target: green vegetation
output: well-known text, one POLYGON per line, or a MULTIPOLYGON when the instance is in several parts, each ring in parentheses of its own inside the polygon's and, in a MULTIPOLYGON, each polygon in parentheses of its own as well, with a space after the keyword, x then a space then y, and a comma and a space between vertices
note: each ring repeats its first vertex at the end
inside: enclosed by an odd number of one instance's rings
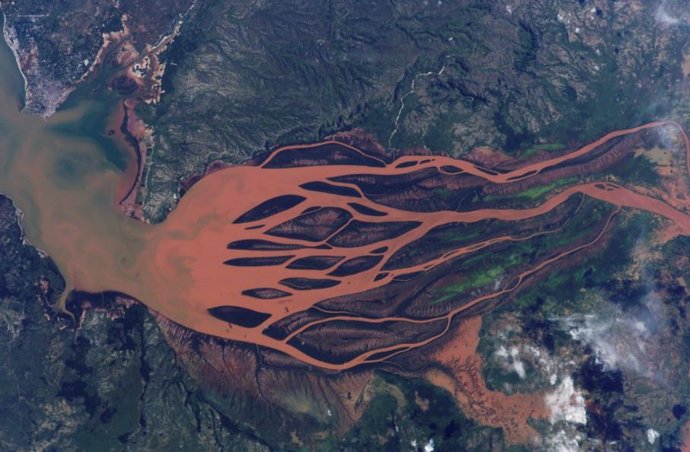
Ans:
POLYGON ((504 274, 504 268, 498 267, 493 267, 485 270, 478 271, 474 274, 470 274, 467 279, 444 288, 444 292, 446 295, 435 300, 435 303, 442 303, 456 295, 464 293, 472 289, 480 288, 494 283, 498 281, 500 276, 504 274))
MULTIPOLYGON (((414 441, 420 449, 433 440, 434 450, 443 451, 468 450, 484 450, 489 443, 508 451, 519 452, 527 449, 520 447, 506 447, 501 430, 481 426, 466 417, 459 411, 450 394, 421 380, 415 379, 405 379, 388 374, 380 374, 378 378, 383 381, 375 385, 376 391, 369 408, 358 424, 338 446, 362 450, 407 450, 414 441)), ((334 447, 327 450, 342 450, 334 447)))
POLYGON ((490 195, 483 197, 483 201, 497 201, 504 200, 506 201, 516 199, 526 199, 532 201, 540 201, 540 203, 544 201, 545 195, 553 193, 556 189, 573 185, 578 182, 578 177, 568 177, 566 178, 558 179, 546 185, 532 187, 515 194, 499 196, 495 195, 490 195))
MULTIPOLYGON (((584 288, 590 289, 604 288, 612 284, 610 276, 623 269, 629 262, 631 251, 637 241, 644 238, 644 231, 649 231, 650 222, 656 221, 654 217, 643 213, 637 213, 623 223, 619 220, 614 220, 614 226, 616 230, 616 240, 607 240, 605 248, 600 250, 579 267, 565 272, 551 272, 536 285, 524 291, 511 303, 512 309, 516 307, 521 311, 527 312, 536 307, 533 303, 538 303, 539 310, 546 316, 557 316, 572 310, 585 312, 588 310, 587 299, 579 299, 580 290, 584 288)), ((578 231, 586 227, 586 220, 573 224, 573 230, 578 231)), ((602 216, 605 211, 599 211, 598 216, 602 216)), ((592 217, 582 212, 584 218, 592 217)), ((563 239, 562 244, 567 241, 563 239)))
MULTIPOLYGON (((549 151, 576 146, 618 127, 626 127, 659 114, 666 103, 656 100, 671 93, 676 70, 658 58, 657 38, 646 33, 628 33, 628 29, 654 30, 654 13, 634 15, 615 12, 608 6, 594 17, 576 3, 559 6, 558 13, 550 6, 530 6, 528 25, 506 10, 481 1, 459 4, 366 2, 355 7, 342 3, 316 4, 303 0, 264 3, 253 6, 215 0, 201 5, 164 56, 168 64, 161 104, 138 111, 156 131, 145 210, 147 218, 160 221, 174 205, 179 181, 203 172, 210 160, 242 161, 254 153, 282 144, 317 140, 335 132, 360 127, 384 144, 399 149, 419 147, 457 155, 484 144, 526 157, 539 150, 549 151), (573 28, 556 19, 559 13, 575 18, 585 14, 580 37, 593 36, 596 46, 574 36, 573 28), (637 74, 651 74, 641 90, 637 74), (650 112, 651 104, 661 106, 650 112)), ((683 45, 675 34, 663 44, 671 55, 683 45)))
POLYGON ((519 153, 520 158, 526 158, 530 157, 538 152, 547 151, 545 152, 550 152, 562 150, 566 147, 560 143, 545 143, 543 144, 536 144, 527 148, 519 153))
POLYGON ((518 194, 518 197, 529 198, 527 199, 533 200, 540 199, 544 195, 558 188, 572 184, 576 182, 577 178, 571 177, 573 178, 566 178, 557 180, 547 185, 543 186, 537 186, 523 191, 518 194))
MULTIPOLYGON (((584 203, 579 212, 570 219, 558 233, 537 236, 527 240, 503 243, 486 248, 459 259, 454 271, 459 277, 455 282, 443 288, 432 304, 440 304, 454 299, 467 300, 473 291, 484 290, 500 283, 494 290, 505 286, 522 271, 556 254, 572 248, 593 239, 603 225, 604 221, 614 208, 601 202, 587 199, 584 203)), ((558 273, 549 275, 544 284, 558 286, 560 283, 559 279, 566 279, 569 275, 558 273)))

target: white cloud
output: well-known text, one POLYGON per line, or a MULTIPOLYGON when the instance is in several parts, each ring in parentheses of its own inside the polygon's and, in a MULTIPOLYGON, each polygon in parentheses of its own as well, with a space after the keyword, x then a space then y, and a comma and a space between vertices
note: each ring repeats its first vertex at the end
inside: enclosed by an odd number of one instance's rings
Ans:
POLYGON ((655 332, 659 328, 665 324, 662 303, 658 295, 651 289, 643 298, 644 309, 637 311, 624 311, 615 305, 610 304, 595 314, 581 315, 575 315, 558 319, 572 338, 589 346, 592 350, 597 361, 607 370, 612 370, 616 369, 633 372, 643 377, 663 380, 663 376, 654 370, 650 356, 659 346, 659 339, 655 332))
POLYGON ((655 17, 658 22, 664 25, 676 25, 682 22, 678 18, 671 16, 666 10, 663 3, 657 10, 655 17))
POLYGON ((647 429, 646 434, 649 444, 653 445, 659 437, 659 433, 655 430, 650 428, 651 429, 647 429))
POLYGON ((605 368, 612 369, 623 368, 640 372, 642 366, 641 363, 647 355, 644 341, 651 335, 643 322, 633 318, 622 316, 622 312, 603 320, 600 316, 588 315, 579 318, 570 318, 565 321, 569 328, 569 333, 572 338, 589 345, 593 350, 598 361, 603 364, 605 368))
POLYGON ((586 424, 587 418, 586 419, 585 401, 581 391, 575 388, 572 377, 568 376, 563 379, 558 387, 553 392, 545 394, 545 402, 550 414, 550 420, 552 424, 561 421, 578 424, 586 424))
POLYGON ((667 8, 667 1, 664 0, 660 2, 655 14, 655 21, 665 27, 671 27, 686 24, 690 24, 690 17, 687 11, 687 6, 680 5, 676 5, 676 7, 671 9, 667 8))
POLYGON ((507 367, 514 371, 519 377, 520 379, 524 379, 526 376, 526 371, 524 363, 520 359, 520 350, 516 346, 512 346, 509 350, 505 348, 506 347, 502 345, 496 350, 495 355, 500 358, 503 358, 507 367))
POLYGON ((545 450, 557 452, 578 452, 581 450, 580 446, 580 442, 582 438, 580 434, 574 433, 575 434, 568 433, 564 430, 561 430, 546 438, 545 443, 545 450))

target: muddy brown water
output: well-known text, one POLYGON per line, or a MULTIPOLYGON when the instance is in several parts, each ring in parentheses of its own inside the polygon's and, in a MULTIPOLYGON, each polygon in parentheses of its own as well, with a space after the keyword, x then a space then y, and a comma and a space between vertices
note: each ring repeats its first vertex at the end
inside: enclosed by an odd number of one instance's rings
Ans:
MULTIPOLYGON (((577 192, 615 205, 642 209, 672 220, 684 234, 690 234, 690 217, 655 198, 644 196, 614 184, 586 184, 569 187, 534 209, 499 209, 464 212, 411 212, 380 205, 366 198, 356 185, 339 184, 360 193, 358 209, 347 203, 354 199, 299 187, 313 182, 332 183, 331 179, 352 174, 400 174, 426 167, 442 170, 451 167, 499 184, 527 177, 558 163, 584 154, 608 140, 643 129, 670 125, 662 122, 610 133, 596 142, 556 159, 532 164, 505 174, 489 173, 468 162, 442 157, 402 157, 391 164, 372 166, 346 164, 276 168, 270 164, 292 148, 279 149, 260 166, 237 166, 212 173, 191 188, 163 224, 149 225, 123 215, 116 205, 116 195, 126 171, 100 142, 89 135, 73 133, 93 114, 107 115, 98 99, 77 98, 47 121, 19 112, 21 81, 10 53, 3 47, 0 58, 0 190, 10 196, 23 213, 22 223, 27 239, 54 259, 67 280, 68 288, 95 293, 112 290, 128 294, 173 321, 201 333, 269 347, 314 366, 338 370, 390 357, 385 352, 399 353, 428 343, 439 335, 422 342, 372 350, 346 362, 334 364, 315 358, 287 343, 301 331, 325 321, 348 320, 373 323, 389 321, 432 322, 440 319, 418 320, 399 318, 357 319, 341 316, 310 323, 284 339, 275 339, 261 333, 267 326, 328 298, 357 293, 390 283, 397 275, 426 270, 482 246, 514 238, 506 236, 460 248, 431 261, 411 267, 382 272, 386 259, 436 226, 452 222, 475 222, 486 219, 519 220, 546 213, 577 192), (272 236, 267 232, 286 221, 325 206, 336 207, 356 219, 370 221, 416 222, 416 226, 400 235, 368 244, 327 249, 318 247, 328 242, 272 236), (336 255, 344 260, 380 253, 383 247, 387 247, 380 262, 356 274, 333 276, 333 268, 311 269, 289 264, 301 259, 336 255), (267 218, 237 222, 238 218, 262 203, 289 194, 303 198, 299 203, 267 218), (228 244, 249 240, 270 240, 290 248, 279 252, 229 249, 228 244), (241 260, 268 256, 285 258, 278 266, 233 265, 241 260), (252 295, 257 289, 278 292, 282 296, 262 300, 252 295), (299 285, 315 281, 332 281, 310 291, 299 285), (368 208, 380 213, 380 219, 365 214, 368 208), (234 317, 238 322, 223 321, 223 313, 234 317)), ((441 318, 448 321, 462 310, 514 289, 514 287, 481 297, 441 318)), ((563 259, 576 250, 554 257, 563 259)))

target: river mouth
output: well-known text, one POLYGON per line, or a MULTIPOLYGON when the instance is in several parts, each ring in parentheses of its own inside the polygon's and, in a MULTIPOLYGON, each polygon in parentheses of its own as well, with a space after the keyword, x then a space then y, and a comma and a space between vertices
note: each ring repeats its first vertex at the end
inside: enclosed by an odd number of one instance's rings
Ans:
MULTIPOLYGON (((0 53, 0 192, 8 194, 24 213, 23 226, 27 239, 54 259, 71 289, 94 293, 113 291, 128 294, 167 318, 197 332, 278 350, 306 364, 337 371, 378 362, 431 343, 446 334, 454 317, 513 292, 530 276, 585 249, 596 246, 622 208, 648 211, 671 222, 680 234, 690 234, 686 198, 670 199, 662 193, 642 193, 633 186, 608 182, 612 166, 631 157, 634 145, 661 129, 673 132, 678 150, 677 163, 686 167, 674 176, 687 187, 689 140, 677 123, 660 122, 611 133, 586 146, 545 161, 490 170, 466 161, 439 156, 380 157, 336 141, 276 149, 259 164, 233 166, 209 175, 191 187, 165 222, 154 226, 123 215, 118 205, 122 185, 134 164, 106 133, 106 124, 118 103, 114 94, 93 98, 88 84, 77 90, 59 112, 47 120, 20 113, 22 81, 10 52, 4 45, 0 53), (544 251, 525 262, 501 263, 501 278, 465 281, 471 269, 454 276, 450 267, 489 252, 500 253, 520 243, 540 243, 544 251), (457 289, 448 299, 430 301, 423 298, 439 289, 437 279, 457 289), (577 233, 582 211, 595 218, 577 233), (429 303, 423 306, 403 295, 410 293, 429 303), (566 239, 543 242, 561 234, 566 239)), ((498 265, 479 262, 488 275, 498 265)))

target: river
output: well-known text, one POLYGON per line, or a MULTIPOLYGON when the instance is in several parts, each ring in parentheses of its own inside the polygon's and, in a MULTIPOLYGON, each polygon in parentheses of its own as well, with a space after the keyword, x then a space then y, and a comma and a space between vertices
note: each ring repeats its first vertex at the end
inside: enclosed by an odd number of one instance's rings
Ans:
MULTIPOLYGON (((489 218, 510 221, 533 217, 553 209, 572 195, 581 194, 619 206, 646 210, 673 221, 682 233, 690 235, 690 219, 686 213, 662 201, 614 184, 590 183, 570 186, 531 210, 491 209, 468 211, 411 212, 372 202, 355 184, 339 184, 340 188, 358 192, 352 197, 303 188, 309 184, 333 185, 333 179, 353 174, 394 175, 429 169, 475 175, 497 185, 520 180, 587 153, 612 139, 646 129, 679 126, 663 122, 612 132, 594 143, 557 158, 529 165, 504 174, 487 171, 470 163, 444 157, 402 157, 392 163, 376 161, 301 166, 298 162, 286 167, 274 164, 293 150, 311 149, 303 146, 279 149, 261 165, 230 167, 205 177, 188 191, 164 223, 153 226, 125 216, 115 201, 127 173, 127 154, 105 135, 105 125, 117 106, 117 98, 108 94, 91 94, 89 84, 78 89, 59 112, 47 120, 20 113, 22 80, 10 51, 3 44, 0 53, 0 191, 10 196, 24 215, 22 223, 27 240, 54 259, 66 279, 68 288, 93 293, 116 291, 131 296, 167 318, 196 331, 215 336, 270 347, 314 366, 340 370, 379 360, 382 352, 401 352, 424 345, 440 335, 422 341, 369 350, 344 363, 331 363, 309 355, 288 342, 297 332, 284 339, 274 338, 262 333, 267 326, 329 298, 355 294, 390 283, 397 275, 429 270, 442 263, 492 243, 480 242, 448 253, 434 261, 386 272, 382 269, 388 257, 437 226, 454 222, 472 223, 489 218), (321 217, 333 222, 343 215, 350 218, 335 232, 319 240, 308 237, 277 237, 269 232, 285 222, 329 206, 332 216, 321 217), (333 247, 326 243, 336 232, 343 231, 352 221, 408 223, 409 228, 396 236, 383 234, 379 240, 333 247), (324 269, 288 267, 300 259, 332 256, 334 263, 378 255, 373 265, 351 274, 324 269), (236 221, 242 215, 265 202, 291 194, 296 204, 265 218, 236 221), (255 249, 229 249, 228 244, 270 239, 285 250, 272 253, 255 249), (268 257, 284 259, 276 265, 258 265, 236 260, 268 257), (273 294, 262 299, 252 296, 258 290, 273 294), (303 285, 322 285, 308 291, 303 285)), ((302 326, 298 332, 327 321, 362 321, 370 323, 421 321, 395 317, 368 319, 339 316, 302 326)), ((468 307, 516 289, 513 285, 474 300, 468 307)), ((449 322, 461 309, 421 322, 449 322)), ((358 149, 341 147, 341 152, 357 160, 358 149)), ((519 280, 551 263, 553 258, 522 274, 519 280)), ((555 257, 565 259, 580 247, 555 257)), ((497 240, 515 240, 507 236, 497 240)))

